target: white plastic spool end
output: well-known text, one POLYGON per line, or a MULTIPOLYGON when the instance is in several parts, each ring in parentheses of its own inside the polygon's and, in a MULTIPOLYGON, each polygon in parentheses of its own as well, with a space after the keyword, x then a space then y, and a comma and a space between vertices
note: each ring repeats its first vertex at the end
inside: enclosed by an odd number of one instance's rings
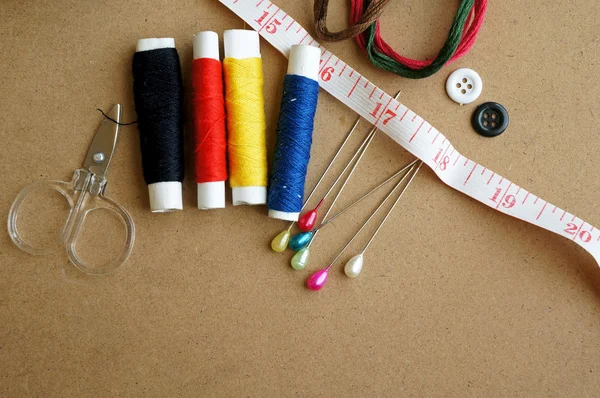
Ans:
POLYGON ((298 221, 300 213, 291 213, 275 210, 269 209, 268 214, 270 218, 278 219, 286 221, 298 221))
POLYGON ((262 205, 266 204, 267 200, 267 188, 259 186, 249 186, 245 187, 232 187, 232 201, 234 206, 243 205, 262 205))
POLYGON ((219 44, 218 33, 211 31, 203 31, 195 34, 193 38, 193 59, 207 58, 211 59, 220 60, 219 53, 219 44))
POLYGON ((136 48, 136 52, 148 51, 157 49, 168 48, 175 48, 175 42, 173 38, 147 38, 138 40, 136 48))
POLYGON ((204 210, 225 208, 225 181, 218 181, 214 182, 197 183, 197 203, 198 209, 204 210))
POLYGON ((250 58, 260 58, 261 56, 260 52, 259 37, 258 33, 256 31, 246 30, 226 30, 223 35, 224 41, 224 57, 227 58, 243 59, 250 58))
POLYGON ((307 45, 294 45, 291 47, 287 72, 289 74, 299 75, 313 80, 318 81, 318 75, 320 63, 321 52, 319 48, 307 45))
POLYGON ((177 210, 182 210, 183 206, 182 201, 182 183, 177 181, 169 181, 167 182, 161 182, 150 184, 148 186, 151 211, 155 213, 171 212, 177 210))

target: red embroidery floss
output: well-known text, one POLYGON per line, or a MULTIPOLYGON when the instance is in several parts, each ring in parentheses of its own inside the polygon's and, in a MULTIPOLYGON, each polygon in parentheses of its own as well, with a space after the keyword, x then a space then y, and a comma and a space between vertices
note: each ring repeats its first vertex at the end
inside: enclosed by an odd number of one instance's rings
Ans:
POLYGON ((195 176, 197 184, 198 209, 213 209, 225 207, 225 182, 227 178, 226 153, 226 126, 223 84, 223 71, 219 56, 218 34, 209 30, 195 34, 193 42, 192 83, 193 92, 192 94, 195 143, 194 153, 195 157, 195 176))

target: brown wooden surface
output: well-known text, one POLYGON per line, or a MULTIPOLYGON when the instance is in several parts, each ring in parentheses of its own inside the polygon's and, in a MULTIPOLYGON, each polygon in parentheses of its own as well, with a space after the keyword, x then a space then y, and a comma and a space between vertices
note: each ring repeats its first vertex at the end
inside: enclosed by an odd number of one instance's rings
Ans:
MULTIPOLYGON (((33 257, 15 248, 6 233, 0 234, 0 395, 11 396, 598 396, 600 392, 600 271, 591 256, 570 241, 496 212, 443 185, 428 168, 422 172, 366 256, 364 273, 356 280, 348 280, 337 265, 325 289, 316 295, 303 287, 309 272, 295 272, 287 265, 292 253, 273 254, 268 243, 286 224, 266 217, 265 207, 234 207, 212 212, 197 211, 190 147, 182 213, 151 215, 141 169, 136 126, 123 128, 110 173, 107 193, 130 211, 138 228, 134 251, 126 265, 109 277, 89 277, 72 268, 63 250, 47 257, 33 257)), ((351 41, 327 46, 389 94, 402 89, 402 101, 446 134, 462 153, 593 224, 600 226, 598 165, 600 5, 596 0, 550 2, 492 1, 480 37, 469 55, 429 79, 413 82, 375 69, 351 41), (485 84, 479 103, 492 99, 507 106, 512 122, 503 136, 489 140, 474 134, 469 121, 476 104, 460 107, 447 98, 443 85, 448 74, 461 65, 478 70, 485 84)), ((132 97, 131 60, 137 38, 175 36, 189 92, 192 33, 243 27, 242 21, 216 1, 2 1, 0 7, 0 166, 1 170, 0 213, 5 218, 11 203, 23 185, 41 178, 66 180, 81 163, 101 117, 95 108, 108 109, 115 101, 124 104, 124 120, 135 120, 132 97)), ((456 9, 443 0, 392 2, 383 19, 383 36, 405 56, 431 57, 441 45, 456 9)), ((308 185, 312 185, 357 116, 325 92, 320 95, 308 185)), ((378 136, 344 197, 346 203, 412 158, 384 135, 378 136)), ((379 199, 375 199, 324 231, 313 247, 310 271, 326 265, 379 199)), ((264 41, 262 45, 269 144, 272 149, 286 60, 264 41)), ((312 4, 308 1, 276 0, 277 4, 312 32, 312 4)), ((331 2, 330 27, 342 27, 347 11, 340 0, 331 2)), ((95 240, 90 227, 86 256, 101 256, 105 241, 95 240)), ((44 215, 60 221, 57 211, 48 205, 44 215)), ((111 229, 98 218, 91 227, 111 229)))

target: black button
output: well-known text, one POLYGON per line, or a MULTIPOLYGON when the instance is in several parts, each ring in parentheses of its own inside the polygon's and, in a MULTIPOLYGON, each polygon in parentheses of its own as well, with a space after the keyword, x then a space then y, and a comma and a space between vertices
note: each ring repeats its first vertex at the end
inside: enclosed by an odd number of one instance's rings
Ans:
POLYGON ((478 134, 488 137, 494 137, 503 133, 509 125, 509 117, 505 108, 500 104, 493 102, 486 102, 486 103, 479 105, 475 110, 472 117, 472 126, 478 134))

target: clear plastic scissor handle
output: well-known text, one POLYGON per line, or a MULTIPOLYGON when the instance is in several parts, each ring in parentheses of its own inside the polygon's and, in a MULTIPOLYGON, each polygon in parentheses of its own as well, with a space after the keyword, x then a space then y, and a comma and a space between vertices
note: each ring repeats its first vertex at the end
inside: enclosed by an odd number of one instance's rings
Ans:
POLYGON ((8 232, 15 245, 30 254, 39 255, 49 254, 56 251, 61 246, 65 245, 69 257, 72 263, 83 272, 96 275, 106 274, 114 270, 124 263, 130 254, 133 248, 135 233, 134 223, 128 212, 116 202, 103 195, 105 181, 99 181, 93 174, 86 170, 81 169, 76 171, 72 182, 54 181, 38 181, 27 186, 18 194, 9 211, 8 222, 8 232), (65 197, 69 204, 70 210, 64 226, 58 238, 52 246, 48 247, 37 246, 26 241, 21 236, 17 228, 17 221, 20 209, 26 198, 34 192, 48 192, 55 191, 65 197), (84 263, 79 256, 76 249, 77 241, 86 217, 90 212, 97 209, 105 209, 115 212, 121 219, 125 227, 126 234, 124 246, 118 257, 98 266, 91 266, 84 263))

